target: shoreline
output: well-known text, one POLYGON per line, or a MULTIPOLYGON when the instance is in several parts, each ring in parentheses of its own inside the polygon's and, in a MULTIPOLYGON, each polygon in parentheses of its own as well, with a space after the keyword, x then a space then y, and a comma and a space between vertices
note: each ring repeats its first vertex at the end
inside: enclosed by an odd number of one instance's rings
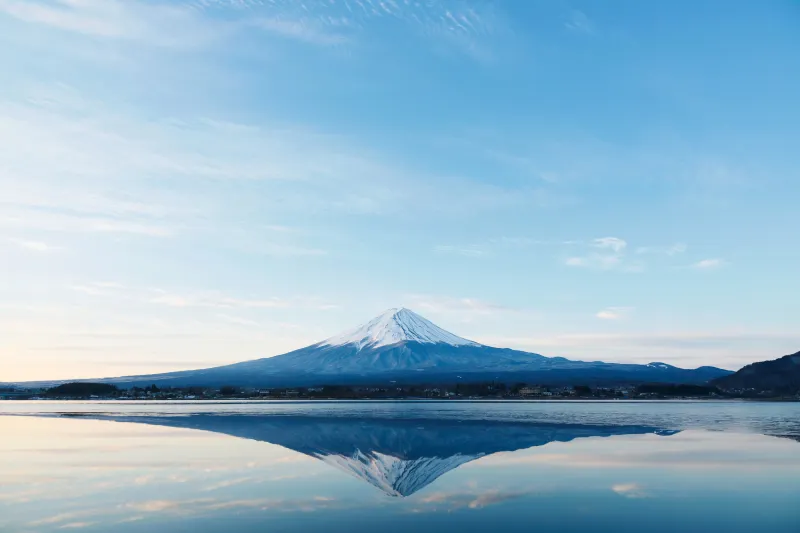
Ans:
POLYGON ((421 398, 356 398, 284 399, 280 398, 268 399, 179 399, 135 399, 127 400, 105 399, 74 399, 0 400, 0 404, 53 403, 73 403, 126 405, 179 404, 193 405, 206 404, 223 404, 227 405, 244 404, 303 404, 326 403, 478 403, 499 403, 520 404, 541 403, 545 404, 580 403, 612 403, 619 404, 670 403, 721 403, 744 402, 773 403, 799 403, 800 399, 784 398, 653 398, 631 399, 605 399, 601 398, 551 399, 477 398, 451 399, 421 398))

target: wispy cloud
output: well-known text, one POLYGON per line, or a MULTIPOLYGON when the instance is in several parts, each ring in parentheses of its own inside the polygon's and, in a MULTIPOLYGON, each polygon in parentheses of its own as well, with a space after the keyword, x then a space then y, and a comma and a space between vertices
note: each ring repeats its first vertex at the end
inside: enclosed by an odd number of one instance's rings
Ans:
POLYGON ((46 242, 23 239, 12 238, 8 241, 23 249, 39 253, 49 253, 62 250, 62 247, 51 245, 46 242))
POLYGON ((468 257, 479 257, 492 255, 501 251, 520 250, 527 248, 540 246, 543 247, 556 247, 581 245, 583 241, 573 240, 544 240, 527 237, 513 236, 501 236, 503 237, 491 238, 484 242, 471 244, 459 245, 439 245, 434 248, 435 253, 460 255, 468 257))
POLYGON ((4 162, 4 171, 0 177, 0 227, 65 232, 119 234, 165 237, 188 233, 214 232, 225 236, 222 240, 265 255, 284 256, 322 255, 324 250, 298 242, 298 236, 258 235, 258 224, 240 224, 242 214, 283 213, 302 207, 306 213, 351 209, 351 195, 358 191, 361 205, 368 201, 379 203, 369 211, 374 212, 396 200, 394 193, 378 198, 395 173, 382 163, 345 146, 348 142, 338 137, 285 126, 254 126, 204 119, 180 120, 150 120, 137 115, 135 110, 114 109, 97 101, 88 103, 70 87, 57 86, 39 92, 26 103, 0 102, 0 157, 4 162), (240 232, 231 240, 232 228, 245 228, 252 239, 240 232), (222 184, 227 181, 246 182, 235 189, 222 184), (223 224, 208 224, 209 216, 219 217, 223 224))
POLYGON ((92 516, 91 512, 83 511, 75 511, 55 515, 40 519, 30 523, 29 525, 34 527, 44 525, 56 524, 88 516, 92 516))
POLYGON ((648 254, 672 256, 686 252, 689 247, 683 243, 676 243, 670 246, 647 246, 636 248, 636 254, 648 254))
POLYGON ((156 304, 172 307, 205 307, 225 309, 240 308, 266 308, 271 309, 289 307, 289 302, 277 298, 263 299, 247 299, 235 298, 215 293, 188 295, 175 294, 161 289, 151 289, 148 291, 152 296, 145 301, 156 304))
POLYGON ((576 256, 570 257, 565 260, 565 266, 601 270, 618 270, 624 272, 637 273, 643 271, 645 267, 644 263, 640 261, 630 261, 626 254, 626 250, 629 244, 625 240, 615 237, 604 237, 594 239, 588 244, 589 248, 597 250, 582 256, 576 256))
POLYGON ((468 507, 471 509, 480 509, 492 505, 498 504, 528 496, 531 493, 522 491, 516 492, 504 492, 497 490, 495 491, 491 491, 478 495, 476 498, 469 502, 468 507))
MULTIPOLYGON (((545 465, 581 469, 609 469, 616 473, 634 470, 640 471, 644 469, 652 472, 651 479, 658 479, 658 470, 666 473, 681 470, 700 472, 705 471, 712 476, 711 471, 740 472, 746 478, 756 470, 761 471, 784 469, 790 464, 793 471, 800 470, 795 463, 785 461, 785 457, 794 454, 795 443, 780 443, 764 435, 754 425, 752 434, 740 433, 734 435, 725 431, 704 432, 701 439, 695 430, 686 430, 670 436, 650 435, 632 435, 615 437, 606 443, 595 442, 584 447, 556 443, 529 453, 515 454, 496 454, 486 458, 474 465, 479 468, 489 468, 504 467, 545 465), (770 440, 771 453, 752 453, 758 444, 765 445, 770 440)), ((639 482, 627 480, 612 484, 607 488, 624 497, 655 497, 649 486, 639 482)), ((642 423, 646 425, 653 421, 642 417, 642 423)), ((741 420, 730 420, 731 425, 741 424, 741 420)))
POLYGON ((518 237, 505 236, 491 239, 490 243, 500 246, 519 248, 531 246, 570 246, 583 244, 583 241, 577 240, 549 240, 537 239, 526 237, 518 237))
POLYGON ((577 267, 581 267, 588 266, 589 262, 587 258, 583 257, 569 257, 565 262, 566 266, 577 267))
MULTIPOLYGON (((122 220, 85 213, 56 213, 45 211, 29 206, 17 206, 6 209, 4 214, 0 215, 0 226, 12 229, 33 229, 54 232, 94 233, 101 234, 124 234, 163 238, 173 236, 178 230, 172 227, 140 221, 139 217, 134 217, 130 220, 122 220)), ((33 243, 29 241, 28 249, 34 249, 33 243)), ((53 250, 38 250, 42 251, 55 251, 53 250)))
POLYGON ((482 257, 497 254, 504 250, 521 250, 532 247, 548 247, 560 249, 565 266, 601 270, 614 270, 633 273, 644 271, 646 266, 644 259, 647 255, 670 257, 683 253, 687 250, 688 246, 680 242, 669 246, 643 246, 636 248, 635 254, 630 253, 628 241, 618 237, 600 237, 588 241, 577 239, 551 240, 517 236, 505 236, 489 239, 485 242, 463 245, 439 245, 434 248, 435 253, 459 255, 467 257, 482 257), (563 254, 567 251, 582 252, 582 255, 575 255, 563 258, 563 254))
POLYGON ((216 491, 234 486, 243 484, 250 483, 257 481, 257 478, 251 477, 244 477, 240 478, 227 479, 208 486, 201 489, 204 492, 211 492, 216 491))
POLYGON ((261 327, 261 324, 257 321, 249 319, 242 317, 231 315, 224 313, 220 313, 216 315, 219 318, 232 324, 248 327, 261 327))
POLYGON ((149 513, 162 513, 185 516, 190 515, 202 515, 222 510, 241 509, 275 510, 285 512, 310 512, 322 509, 353 507, 352 505, 329 497, 318 496, 305 499, 271 499, 267 498, 231 500, 210 498, 199 498, 184 500, 153 500, 127 503, 125 507, 135 511, 149 513))
MULTIPOLYGON (((25 102, 0 102, 0 156, 7 164, 0 178, 0 225, 17 230, 32 229, 63 232, 170 237, 214 233, 215 242, 259 254, 285 257, 324 256, 326 249, 300 242, 298 237, 264 237, 250 220, 268 211, 272 216, 296 214, 300 209, 310 217, 333 213, 373 216, 413 211, 445 216, 547 204, 549 198, 541 190, 499 186, 409 172, 402 163, 394 162, 347 137, 279 123, 245 124, 210 118, 148 117, 132 109, 95 100, 72 87, 61 84, 31 90, 25 102)), ((439 252, 477 256, 481 251, 469 245, 448 247, 444 244, 439 252)))
POLYGON ((716 348, 723 348, 734 344, 747 345, 748 349, 752 349, 752 345, 763 342, 784 340, 792 342, 800 339, 800 334, 766 333, 714 333, 677 332, 673 333, 611 334, 596 333, 576 334, 567 334, 555 336, 504 338, 508 344, 518 344, 522 343, 553 347, 566 347, 587 345, 627 347, 637 349, 644 347, 672 349, 709 347, 716 348))
POLYGON ((503 149, 497 148, 484 149, 484 153, 487 158, 504 166, 540 180, 547 183, 555 183, 559 181, 559 176, 555 173, 542 170, 539 163, 536 159, 509 152, 503 149))
POLYGON ((612 486, 611 490, 616 493, 627 498, 635 499, 644 498, 648 496, 646 492, 642 486, 636 483, 620 483, 612 486))
POLYGON ((443 313, 466 313, 489 314, 506 311, 512 311, 510 308, 473 298, 457 298, 444 296, 428 295, 418 295, 409 295, 405 297, 410 307, 418 309, 422 312, 443 313))
POLYGON ((183 500, 151 500, 127 503, 126 507, 142 512, 153 513, 157 513, 179 509, 183 507, 187 507, 191 506, 212 504, 216 501, 211 498, 199 498, 201 499, 183 500))
POLYGON ((727 262, 722 259, 716 258, 702 260, 693 264, 692 268, 699 270, 715 270, 723 267, 727 265, 727 262))
POLYGON ((91 296, 112 298, 175 308, 247 309, 284 309, 297 307, 321 310, 335 309, 336 306, 314 298, 300 297, 288 299, 274 297, 257 299, 236 297, 217 291, 196 291, 187 293, 175 292, 159 288, 142 288, 130 287, 114 282, 101 281, 73 285, 68 288, 74 291, 91 296))
POLYGON ((353 171, 367 172, 376 170, 374 165, 345 147, 337 136, 276 124, 272 126, 239 124, 199 117, 189 119, 165 118, 153 120, 137 116, 135 109, 114 109, 100 101, 76 103, 64 97, 66 89, 54 86, 47 103, 29 101, 25 104, 0 104, 0 108, 7 118, 0 130, 12 172, 29 175, 47 172, 86 178, 129 177, 133 175, 144 177, 182 177, 187 179, 282 180, 307 180, 314 177, 330 177, 343 168, 353 171), (36 154, 45 160, 32 160, 36 154))
POLYGON ((437 322, 441 321, 441 325, 447 329, 447 324, 451 324, 451 328, 455 333, 460 329, 457 324, 484 324, 493 321, 500 321, 512 319, 522 321, 540 318, 540 313, 536 309, 521 308, 503 305, 472 297, 454 297, 436 294, 409 294, 402 297, 401 301, 403 305, 432 319, 437 322))
POLYGON ((625 240, 615 237, 604 237, 602 238, 597 238, 592 241, 591 246, 598 248, 605 249, 609 249, 617 253, 621 252, 627 248, 627 243, 625 240))
POLYGON ((591 34, 595 32, 595 26, 593 22, 583 11, 577 10, 571 10, 565 23, 565 27, 570 30, 578 33, 591 34))
POLYGON ((424 2, 404 2, 377 0, 349 0, 345 1, 311 0, 299 3, 288 0, 273 0, 269 2, 256 2, 248 0, 206 0, 201 5, 205 10, 230 8, 239 11, 244 11, 264 29, 277 35, 312 44, 327 46, 338 45, 378 30, 386 23, 393 23, 415 34, 419 38, 429 40, 434 49, 442 46, 459 52, 482 62, 492 59, 493 42, 508 33, 506 19, 496 5, 474 2, 463 2, 459 0, 435 0, 424 2))
POLYGON ((573 333, 552 335, 546 334, 524 337, 502 336, 482 336, 472 339, 488 345, 518 348, 548 355, 558 355, 583 361, 591 353, 593 358, 611 362, 636 363, 646 363, 659 360, 667 360, 676 366, 693 367, 701 366, 713 361, 715 365, 731 369, 737 369, 753 361, 754 353, 762 354, 758 359, 769 359, 777 354, 792 353, 800 341, 800 334, 773 332, 756 332, 750 333, 709 331, 705 332, 679 331, 669 332, 656 331, 640 333, 573 333))
POLYGON ((439 245, 434 248, 434 251, 438 254, 451 254, 469 257, 481 257, 487 255, 487 250, 483 247, 479 245, 456 246, 452 245, 439 245))
POLYGON ((290 19, 278 17, 273 17, 269 18, 261 18, 253 21, 253 25, 266 31, 278 36, 303 42, 315 45, 328 46, 337 46, 347 43, 349 39, 346 35, 332 31, 313 20, 303 19, 290 19))
MULTIPOLYGON (((596 253, 585 256, 579 256, 567 258, 565 262, 566 266, 589 268, 603 270, 623 269, 623 260, 621 255, 613 254, 603 254, 596 253)), ((639 272, 644 268, 638 264, 631 266, 625 266, 624 270, 630 272, 639 272)))
POLYGON ((434 511, 441 507, 451 510, 462 509, 479 509, 526 497, 531 495, 532 491, 513 491, 498 489, 483 490, 473 489, 468 491, 458 492, 436 492, 418 500, 422 507, 414 507, 413 512, 421 512, 434 511))
POLYGON ((629 316, 634 311, 634 307, 608 307, 598 312, 595 316, 600 319, 605 320, 620 320, 625 318, 629 316))
POLYGON ((209 37, 207 26, 203 25, 196 19, 193 10, 179 6, 115 0, 0 0, 0 11, 19 20, 29 23, 49 26, 56 29, 96 37, 130 40, 150 44, 165 46, 192 44, 209 37))
POLYGON ((300 258, 317 257, 327 255, 327 251, 320 248, 316 248, 303 246, 289 242, 269 241, 260 240, 255 238, 246 240, 232 240, 227 246, 254 254, 283 258, 300 258))

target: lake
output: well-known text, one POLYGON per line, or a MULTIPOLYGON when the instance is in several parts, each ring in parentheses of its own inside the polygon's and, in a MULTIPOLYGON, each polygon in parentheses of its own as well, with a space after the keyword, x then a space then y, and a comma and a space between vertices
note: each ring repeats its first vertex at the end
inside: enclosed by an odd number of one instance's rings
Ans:
POLYGON ((0 444, 0 530, 4 533, 76 530, 109 532, 286 532, 317 531, 442 532, 528 531, 589 532, 745 532, 798 533, 800 529, 800 403, 740 402, 449 402, 184 402, 0 402, 0 444))

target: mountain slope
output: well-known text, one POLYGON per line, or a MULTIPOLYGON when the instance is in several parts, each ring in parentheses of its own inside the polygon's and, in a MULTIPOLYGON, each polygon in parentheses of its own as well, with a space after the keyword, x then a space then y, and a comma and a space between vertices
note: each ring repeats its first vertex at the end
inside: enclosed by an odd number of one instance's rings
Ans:
POLYGON ((493 380, 507 382, 526 382, 552 385, 663 382, 699 384, 731 373, 714 367, 706 367, 690 370, 677 368, 663 363, 640 365, 574 361, 515 350, 490 347, 460 337, 444 330, 408 309, 392 309, 360 327, 307 347, 278 356, 207 369, 145 376, 133 376, 99 380, 124 386, 157 384, 161 386, 210 386, 231 385, 261 387, 281 387, 346 384, 431 383, 471 382, 493 380))
POLYGON ((732 375, 722 377, 714 381, 715 385, 723 389, 731 390, 736 389, 753 389, 760 392, 771 392, 785 394, 800 393, 800 352, 771 361, 767 361, 750 364, 732 375))

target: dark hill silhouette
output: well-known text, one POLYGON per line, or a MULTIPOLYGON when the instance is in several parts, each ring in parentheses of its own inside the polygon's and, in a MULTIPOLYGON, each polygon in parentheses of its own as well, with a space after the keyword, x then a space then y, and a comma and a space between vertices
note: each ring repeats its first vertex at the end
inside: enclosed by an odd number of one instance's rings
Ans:
POLYGON ((774 360, 755 363, 746 366, 734 374, 716 379, 713 384, 723 389, 731 390, 738 389, 753 389, 760 392, 772 392, 778 394, 795 394, 800 393, 800 352, 774 360))

